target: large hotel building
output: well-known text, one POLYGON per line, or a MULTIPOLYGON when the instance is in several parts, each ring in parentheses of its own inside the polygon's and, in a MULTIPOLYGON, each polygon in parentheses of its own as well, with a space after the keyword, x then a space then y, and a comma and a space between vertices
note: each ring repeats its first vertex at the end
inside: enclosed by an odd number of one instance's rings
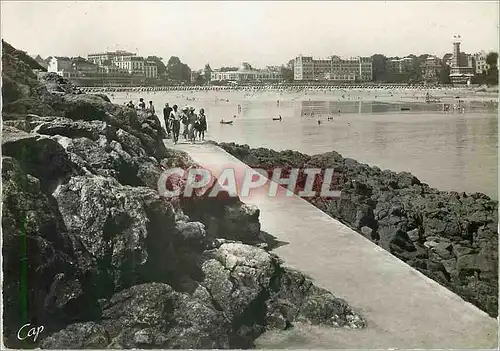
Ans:
POLYGON ((359 57, 347 59, 343 59, 337 56, 333 56, 327 59, 312 59, 314 57, 298 55, 294 61, 294 81, 330 81, 353 82, 357 81, 362 82, 373 81, 373 72, 372 61, 370 57, 359 57))

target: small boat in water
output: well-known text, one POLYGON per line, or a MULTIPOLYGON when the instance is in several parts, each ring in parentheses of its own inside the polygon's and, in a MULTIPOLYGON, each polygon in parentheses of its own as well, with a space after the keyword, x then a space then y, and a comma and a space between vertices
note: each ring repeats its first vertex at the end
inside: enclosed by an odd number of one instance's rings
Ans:
POLYGON ((401 108, 401 111, 410 111, 410 108, 401 108))
POLYGON ((229 124, 229 125, 233 124, 233 121, 226 121, 222 120, 221 119, 220 124, 229 124))
POLYGON ((280 117, 276 118, 272 118, 273 121, 281 121, 282 119, 281 115, 280 117))

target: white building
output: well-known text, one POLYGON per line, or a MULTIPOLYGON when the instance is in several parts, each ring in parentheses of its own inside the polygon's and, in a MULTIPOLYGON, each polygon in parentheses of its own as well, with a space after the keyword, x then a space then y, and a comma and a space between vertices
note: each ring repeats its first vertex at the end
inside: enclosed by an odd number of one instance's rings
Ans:
POLYGON ((146 78, 150 78, 154 79, 158 78, 158 72, 157 65, 155 62, 151 61, 145 61, 144 64, 144 73, 146 78))
POLYGON ((479 74, 486 73, 488 66, 486 62, 487 53, 483 51, 479 52, 474 55, 475 70, 475 74, 479 74))
POLYGON ((313 59, 312 57, 299 55, 295 58, 293 66, 294 68, 294 80, 300 81, 325 80, 353 82, 356 81, 371 81, 373 78, 373 69, 371 57, 359 57, 344 59, 337 56, 332 56, 327 59, 313 59))
POLYGON ((145 62, 142 57, 134 56, 120 56, 113 59, 113 64, 117 66, 120 69, 127 72, 132 75, 140 75, 145 76, 145 62))
POLYGON ((218 70, 211 71, 211 81, 221 81, 244 82, 261 82, 280 81, 284 78, 280 69, 271 68, 263 69, 255 69, 251 67, 248 63, 243 63, 241 67, 237 71, 232 71, 222 72, 218 70))
POLYGON ((387 60, 386 64, 388 69, 393 72, 396 73, 406 73, 410 71, 412 69, 413 65, 413 59, 410 57, 404 57, 406 58, 398 59, 391 59, 387 60))
POLYGON ((66 57, 52 57, 49 63, 47 70, 49 72, 53 72, 63 77, 72 77, 76 75, 72 60, 70 58, 66 57))
POLYGON ((430 56, 421 64, 422 77, 423 77, 425 82, 430 83, 434 83, 438 81, 439 75, 439 71, 441 70, 442 62, 438 57, 434 56, 430 56))
POLYGON ((88 54, 88 60, 98 65, 105 65, 110 63, 116 59, 120 57, 124 57, 135 56, 137 55, 134 53, 126 52, 128 51, 116 50, 118 51, 110 52, 96 53, 92 54, 88 54))

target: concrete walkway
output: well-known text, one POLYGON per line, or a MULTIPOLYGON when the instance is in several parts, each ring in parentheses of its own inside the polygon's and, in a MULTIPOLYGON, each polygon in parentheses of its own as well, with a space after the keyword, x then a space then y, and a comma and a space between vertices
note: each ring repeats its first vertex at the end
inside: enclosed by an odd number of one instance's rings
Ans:
MULTIPOLYGON (((437 283, 412 268, 352 230, 297 196, 268 197, 268 188, 264 187, 241 200, 259 206, 262 230, 287 243, 273 251, 284 260, 286 265, 309 275, 317 285, 327 289, 337 296, 343 298, 367 319, 368 327, 364 330, 350 330, 305 326, 299 326, 288 331, 266 333, 256 341, 259 348, 325 348, 348 349, 358 348, 381 349, 395 348, 402 349, 443 349, 470 348, 497 349, 497 321, 437 283)), ((220 174, 223 167, 230 167, 236 170, 236 175, 240 176, 248 167, 218 147, 210 144, 181 144, 174 146, 170 141, 166 141, 167 146, 187 152, 195 161, 209 169, 215 174, 220 174)))

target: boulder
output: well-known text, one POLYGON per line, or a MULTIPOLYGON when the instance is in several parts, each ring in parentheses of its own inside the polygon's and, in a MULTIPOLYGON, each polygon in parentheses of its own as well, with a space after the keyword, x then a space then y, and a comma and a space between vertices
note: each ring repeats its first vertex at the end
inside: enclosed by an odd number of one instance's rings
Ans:
POLYGON ((32 133, 27 133, 11 127, 4 126, 3 130, 2 145, 2 151, 3 155, 12 157, 19 161, 22 168, 28 173, 39 179, 43 189, 53 190, 56 186, 65 182, 73 175, 83 174, 83 172, 78 166, 71 161, 63 147, 55 141, 48 137, 32 133))
POLYGON ((110 342, 109 335, 104 327, 94 322, 88 322, 84 323, 77 323, 71 324, 66 328, 43 339, 40 345, 42 349, 104 349, 110 342))
POLYGON ((148 247, 154 252, 163 249, 167 249, 175 231, 174 216, 171 206, 165 199, 159 197, 156 192, 148 188, 123 186, 114 179, 99 176, 89 177, 73 177, 67 184, 58 187, 53 195, 56 200, 66 227, 71 235, 81 240, 83 247, 74 249, 82 255, 89 253, 92 258, 93 267, 100 267, 98 274, 102 290, 113 290, 129 286, 152 274, 158 274, 160 270, 151 271, 152 268, 163 264, 162 257, 149 254, 148 247))
POLYGON ((33 128, 33 132, 45 135, 59 135, 71 138, 85 137, 95 141, 99 140, 99 135, 103 135, 112 138, 115 132, 113 128, 106 123, 101 121, 73 121, 69 119, 60 117, 46 122, 40 121, 31 121, 31 124, 37 125, 33 128))
POLYGON ((169 285, 157 283, 149 283, 134 286, 118 293, 103 303, 103 319, 99 324, 93 323, 79 323, 71 325, 59 332, 51 335, 42 342, 42 348, 81 348, 85 347, 118 348, 194 349, 199 348, 205 349, 230 348, 229 341, 231 330, 231 325, 220 312, 196 299, 174 291, 169 285))
POLYGON ((223 244, 212 254, 213 258, 209 259, 203 263, 202 269, 205 277, 201 283, 210 293, 213 298, 230 319, 236 319, 247 313, 252 313, 249 309, 257 298, 263 293, 264 289, 270 285, 270 281, 274 273, 276 261, 270 254, 263 250, 249 245, 227 243, 229 244, 223 244))
POLYGON ((366 237, 370 239, 372 239, 372 237, 373 229, 370 228, 366 226, 363 226, 361 229, 362 234, 366 237))
POLYGON ((260 224, 259 219, 260 211, 256 206, 243 203, 240 203, 224 207, 224 214, 221 220, 221 224, 219 228, 219 235, 226 238, 250 242, 254 242, 259 240, 260 228, 260 224))
POLYGON ((189 242, 195 241, 199 242, 206 236, 205 225, 199 222, 176 222, 176 228, 183 240, 189 242))
POLYGON ((21 324, 20 309, 25 311, 27 320, 35 320, 46 326, 47 333, 76 318, 87 318, 95 315, 95 310, 87 291, 83 290, 77 263, 72 251, 70 239, 64 230, 57 208, 48 196, 43 193, 38 179, 24 172, 17 161, 8 157, 3 157, 2 162, 2 236, 3 268, 4 334, 8 343, 13 346, 21 346, 15 336, 21 324), (20 265, 24 260, 25 266, 20 265))
POLYGON ((415 242, 419 240, 420 240, 420 232, 418 228, 416 228, 412 230, 407 232, 407 234, 411 241, 415 242))
POLYGON ((270 297, 267 302, 266 315, 266 319, 268 327, 277 327, 281 329, 285 329, 291 326, 294 321, 299 321, 315 325, 324 325, 354 329, 364 328, 367 322, 343 300, 336 297, 322 288, 317 287, 305 276, 299 272, 288 269, 284 269, 280 267, 276 271, 275 285, 271 290, 270 297))

